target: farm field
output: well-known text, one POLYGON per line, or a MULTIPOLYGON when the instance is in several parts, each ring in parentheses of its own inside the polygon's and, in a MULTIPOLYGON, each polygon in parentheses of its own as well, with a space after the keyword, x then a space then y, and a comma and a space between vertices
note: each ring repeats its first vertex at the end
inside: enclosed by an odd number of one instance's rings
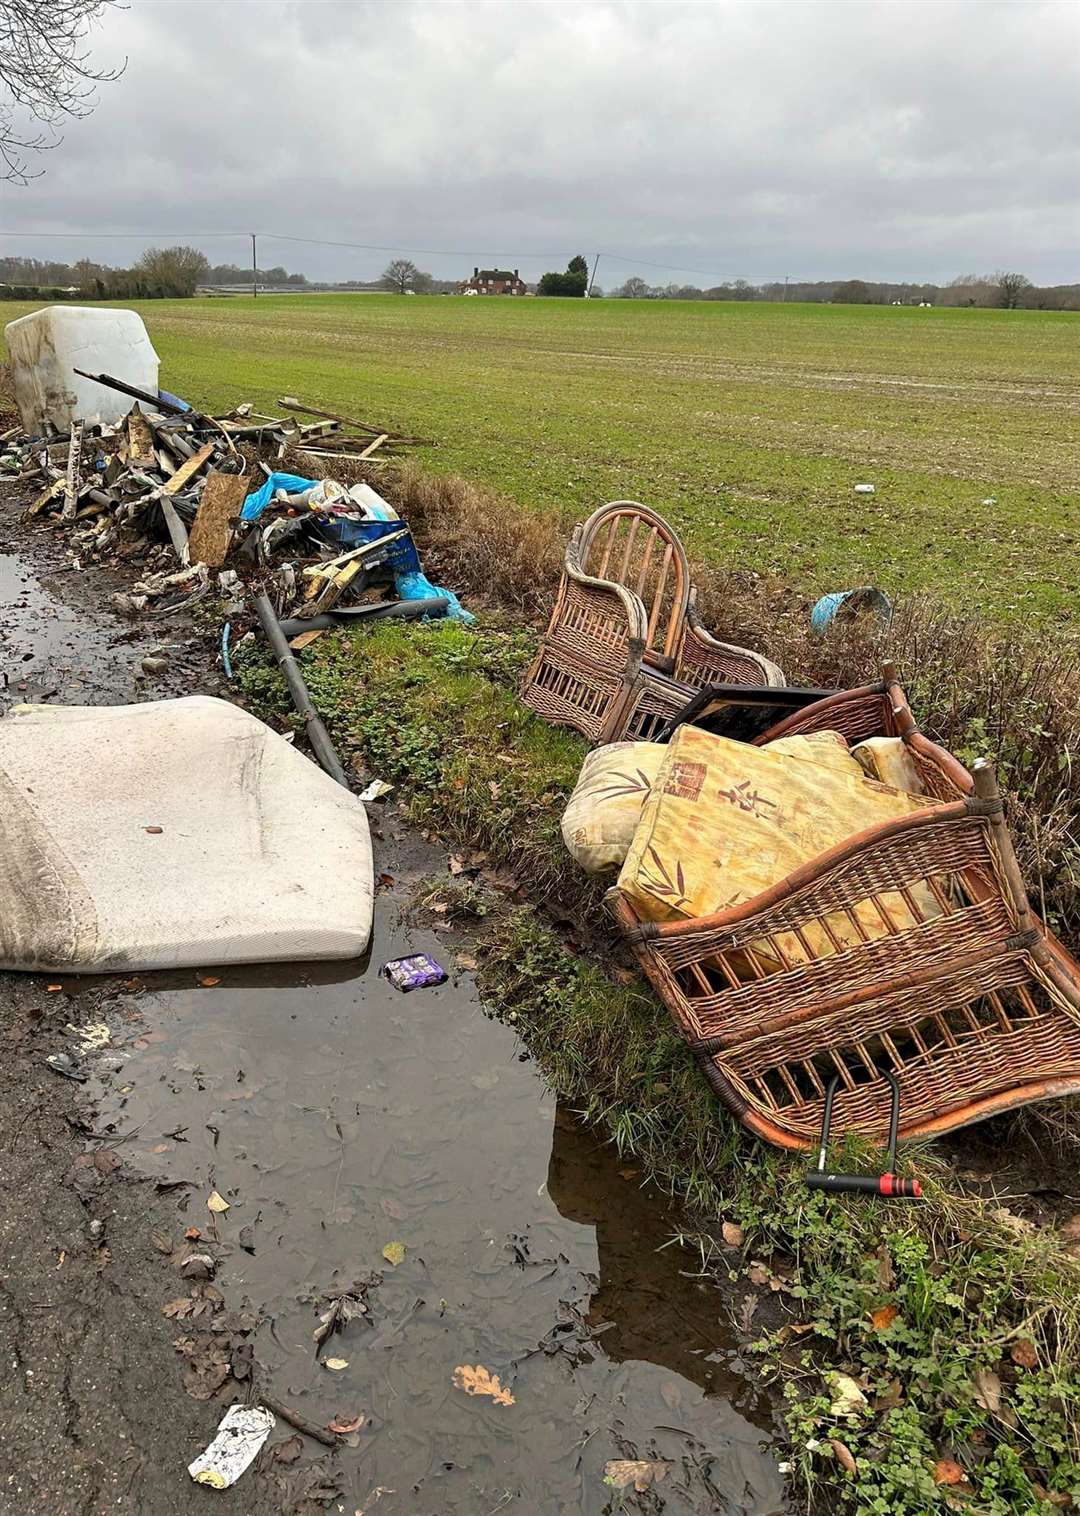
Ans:
MULTIPOLYGON (((1066 313, 719 303, 580 301, 329 295, 138 303, 162 362, 162 384, 202 407, 225 407, 249 398, 266 410, 282 394, 434 439, 419 455, 426 468, 459 473, 507 492, 524 504, 577 519, 607 498, 633 497, 655 506, 676 521, 693 552, 743 568, 776 573, 811 594, 872 581, 894 593, 926 588, 956 607, 1003 619, 1072 622, 1080 525, 1080 316, 1066 313), (852 492, 860 481, 876 485, 873 497, 852 492)), ((7 303, 5 321, 34 307, 7 303)))

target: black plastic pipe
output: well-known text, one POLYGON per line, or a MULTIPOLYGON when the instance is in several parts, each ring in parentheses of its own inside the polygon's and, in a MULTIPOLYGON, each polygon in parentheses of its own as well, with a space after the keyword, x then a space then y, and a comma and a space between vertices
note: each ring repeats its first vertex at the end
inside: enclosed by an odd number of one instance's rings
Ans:
POLYGON ((294 706, 304 719, 310 744, 324 770, 344 788, 349 789, 348 781, 326 729, 312 702, 311 698, 270 599, 264 592, 256 598, 255 605, 258 618, 287 684, 294 706))

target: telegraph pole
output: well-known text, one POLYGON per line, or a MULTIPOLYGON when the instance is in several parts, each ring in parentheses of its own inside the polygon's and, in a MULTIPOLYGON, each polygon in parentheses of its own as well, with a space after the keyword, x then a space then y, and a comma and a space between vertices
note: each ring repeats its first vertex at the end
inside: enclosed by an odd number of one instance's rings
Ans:
POLYGON ((597 268, 600 255, 599 252, 595 255, 592 273, 586 293, 586 297, 591 297, 592 289, 595 283, 597 268))
POLYGON ((788 294, 788 285, 789 275, 785 273, 783 303, 786 303, 788 294))
POLYGON ((250 233, 252 246, 252 264, 253 286, 253 298, 257 298, 258 291, 257 286, 257 279, 258 275, 257 268, 256 241, 256 233, 250 233))

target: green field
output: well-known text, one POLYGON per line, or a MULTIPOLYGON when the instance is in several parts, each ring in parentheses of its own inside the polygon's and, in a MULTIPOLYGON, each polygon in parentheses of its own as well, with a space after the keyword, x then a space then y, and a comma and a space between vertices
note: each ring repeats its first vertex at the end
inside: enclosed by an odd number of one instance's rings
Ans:
MULTIPOLYGON (((693 551, 741 567, 773 571, 814 593, 872 580, 895 592, 926 586, 957 606, 1001 617, 1072 620, 1080 520, 1080 315, 1063 313, 759 304, 484 299, 333 295, 155 302, 139 305, 162 360, 161 383, 201 406, 223 407, 250 398, 267 409, 281 393, 435 439, 424 466, 462 474, 504 490, 524 503, 578 517, 607 498, 633 496, 657 507, 681 526, 693 551), (859 481, 876 484, 872 498, 852 493, 859 481)), ((8 320, 32 307, 8 305, 8 320)))

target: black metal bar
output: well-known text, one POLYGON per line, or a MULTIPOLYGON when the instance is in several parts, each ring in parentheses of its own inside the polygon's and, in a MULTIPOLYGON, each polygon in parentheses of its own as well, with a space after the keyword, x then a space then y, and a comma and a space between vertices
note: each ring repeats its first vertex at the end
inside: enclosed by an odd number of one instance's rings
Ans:
POLYGON ((425 616, 436 618, 444 616, 450 601, 440 597, 416 600, 385 601, 319 613, 309 618, 289 618, 279 623, 284 636, 290 639, 307 630, 321 630, 347 627, 358 622, 386 619, 418 619, 425 616))

